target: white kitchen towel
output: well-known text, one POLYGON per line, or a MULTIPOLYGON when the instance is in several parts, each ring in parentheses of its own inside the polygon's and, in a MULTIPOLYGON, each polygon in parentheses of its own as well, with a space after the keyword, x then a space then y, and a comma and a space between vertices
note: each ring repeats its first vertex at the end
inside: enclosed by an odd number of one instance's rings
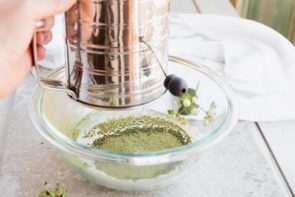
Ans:
POLYGON ((253 21, 239 18, 211 15, 181 14, 175 14, 170 17, 170 37, 169 54, 185 57, 193 61, 201 63, 209 67, 220 75, 225 81, 231 85, 237 94, 240 111, 240 120, 266 121, 295 120, 295 48, 290 42, 277 32, 266 26, 253 21))
MULTIPOLYGON (((295 120, 295 48, 290 42, 277 32, 266 26, 253 21, 244 19, 217 15, 175 14, 170 15, 170 33, 169 54, 184 57, 191 60, 208 66, 223 78, 228 83, 233 87, 237 95, 238 99, 241 120, 260 121, 268 121, 295 120)), ((56 65, 60 65, 64 56, 58 48, 58 46, 62 47, 63 39, 60 35, 62 28, 60 17, 54 32, 58 35, 48 49, 50 59, 53 59, 54 65, 50 61, 44 62, 47 67, 52 68, 56 65)))

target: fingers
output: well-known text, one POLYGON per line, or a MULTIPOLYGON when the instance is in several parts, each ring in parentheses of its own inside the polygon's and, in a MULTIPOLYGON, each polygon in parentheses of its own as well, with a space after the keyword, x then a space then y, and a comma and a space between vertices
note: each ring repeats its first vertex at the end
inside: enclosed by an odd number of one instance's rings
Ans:
POLYGON ((38 46, 39 45, 47 45, 52 39, 52 32, 50 31, 45 31, 43 32, 37 32, 36 38, 38 46))
POLYGON ((43 60, 45 57, 45 51, 46 51, 43 45, 47 45, 52 39, 52 33, 50 30, 54 25, 54 21, 55 21, 53 16, 40 20, 38 20, 36 24, 37 28, 36 31, 37 31, 36 35, 37 47, 37 52, 38 60, 43 60))
POLYGON ((38 60, 42 60, 44 59, 46 55, 46 51, 43 45, 47 45, 52 39, 52 33, 50 30, 54 25, 54 21, 55 21, 53 16, 52 16, 44 19, 40 20, 36 23, 37 29, 36 28, 37 34, 36 32, 37 50, 37 56, 38 60))
POLYGON ((37 47, 37 57, 38 61, 45 59, 46 54, 46 50, 43 46, 39 45, 37 47))
POLYGON ((25 9, 28 15, 37 20, 40 19, 57 14, 64 12, 69 9, 69 8, 75 4, 76 0, 26 0, 25 2, 24 0, 25 8, 25 9))
POLYGON ((53 28, 55 21, 54 16, 50 16, 52 17, 48 17, 44 19, 38 20, 36 23, 36 27, 37 31, 47 31, 51 29, 52 28, 53 28))
POLYGON ((52 32, 50 30, 54 25, 54 21, 55 21, 53 16, 45 19, 39 20, 38 20, 36 24, 37 28, 37 44, 40 45, 45 45, 49 43, 52 39, 52 32))

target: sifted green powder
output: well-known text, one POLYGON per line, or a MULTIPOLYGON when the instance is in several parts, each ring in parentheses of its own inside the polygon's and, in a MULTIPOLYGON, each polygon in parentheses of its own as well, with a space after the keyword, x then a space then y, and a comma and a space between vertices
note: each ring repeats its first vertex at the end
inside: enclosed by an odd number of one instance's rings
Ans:
POLYGON ((113 151, 124 152, 144 152, 157 151, 169 149, 177 147, 191 143, 191 140, 189 136, 182 128, 168 120, 161 118, 146 116, 131 116, 127 117, 114 119, 99 124, 93 127, 92 130, 84 137, 91 136, 98 131, 104 134, 92 143, 92 146, 101 149, 113 151))
MULTIPOLYGON (((141 153, 155 151, 160 151, 182 146, 191 143, 191 139, 187 132, 171 120, 162 115, 164 117, 154 117, 147 115, 136 115, 132 116, 127 116, 108 120, 97 124, 81 136, 80 136, 79 141, 83 141, 84 143, 96 148, 106 150, 118 152, 136 153, 141 152, 141 153)), ((118 179, 133 180, 133 181, 152 178, 171 173, 179 166, 182 165, 181 162, 176 162, 164 164, 154 165, 137 166, 114 163, 110 162, 96 161, 95 166, 96 169, 118 179)))

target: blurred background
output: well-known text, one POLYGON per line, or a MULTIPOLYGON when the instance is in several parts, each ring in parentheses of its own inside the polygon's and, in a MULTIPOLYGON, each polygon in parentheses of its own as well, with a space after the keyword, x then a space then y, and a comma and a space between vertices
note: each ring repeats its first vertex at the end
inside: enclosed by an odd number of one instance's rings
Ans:
POLYGON ((236 9, 239 13, 241 17, 255 20, 265 24, 271 27, 276 30, 282 34, 287 38, 295 45, 295 0, 230 0, 236 9))

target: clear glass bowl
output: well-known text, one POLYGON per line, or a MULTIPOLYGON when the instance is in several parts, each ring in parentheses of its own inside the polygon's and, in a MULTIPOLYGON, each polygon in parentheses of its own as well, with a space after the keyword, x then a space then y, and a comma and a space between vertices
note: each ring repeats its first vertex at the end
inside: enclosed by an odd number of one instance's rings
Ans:
MULTIPOLYGON (((237 107, 232 89, 210 70, 204 66, 198 65, 183 59, 175 57, 169 57, 168 74, 173 73, 185 79, 192 88, 198 87, 198 104, 204 109, 208 109, 213 100, 217 106, 215 121, 208 125, 204 125, 203 120, 205 112, 200 112, 198 116, 182 116, 188 120, 188 123, 183 126, 192 138, 192 143, 187 145, 163 151, 151 152, 127 153, 107 151, 90 147, 76 142, 74 133, 81 125, 81 120, 86 127, 111 118, 132 115, 141 115, 145 114, 157 117, 166 118, 179 126, 178 119, 167 115, 167 110, 172 109, 177 110, 178 106, 176 99, 167 92, 160 98, 152 103, 135 108, 114 111, 110 110, 100 110, 83 105, 74 101, 64 93, 50 90, 46 90, 38 86, 33 93, 32 99, 30 105, 30 114, 33 122, 42 136, 55 146, 56 146, 64 158, 66 162, 89 180, 99 185, 114 189, 130 191, 139 191, 152 190, 170 185, 181 178, 188 170, 194 166, 203 152, 227 135, 236 123, 238 119, 238 112, 237 107)), ((53 79, 64 80, 65 68, 63 67, 53 71, 48 77, 53 79)))

